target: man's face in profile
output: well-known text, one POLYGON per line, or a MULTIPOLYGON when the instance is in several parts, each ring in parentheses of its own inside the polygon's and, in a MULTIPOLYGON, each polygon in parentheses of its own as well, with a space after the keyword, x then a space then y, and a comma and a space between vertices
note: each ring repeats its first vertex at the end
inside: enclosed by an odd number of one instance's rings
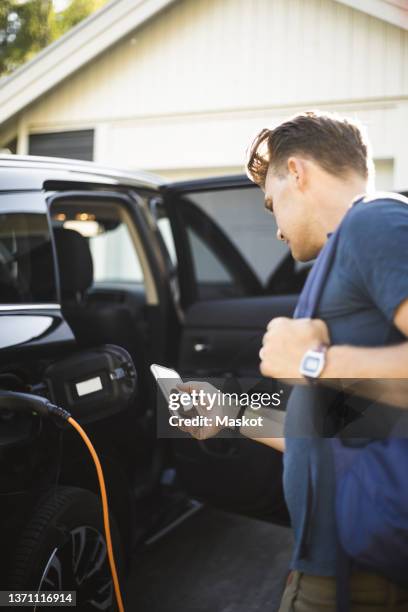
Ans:
POLYGON ((305 168, 298 167, 298 162, 290 163, 288 159, 288 167, 278 172, 270 165, 266 177, 264 189, 265 197, 265 208, 275 215, 277 226, 277 239, 285 241, 288 245, 294 258, 299 261, 309 261, 317 255, 311 220, 311 211, 308 205, 308 194, 304 184, 304 176, 305 168))

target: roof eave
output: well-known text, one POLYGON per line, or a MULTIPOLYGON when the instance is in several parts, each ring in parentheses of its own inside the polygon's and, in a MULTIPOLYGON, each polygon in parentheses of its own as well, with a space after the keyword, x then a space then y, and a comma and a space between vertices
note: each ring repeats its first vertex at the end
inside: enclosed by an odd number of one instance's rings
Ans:
POLYGON ((377 18, 381 20, 403 29, 408 30, 408 6, 404 9, 401 0, 335 0, 338 2, 377 18))
POLYGON ((35 100, 132 31, 176 0, 112 0, 111 2, 79 24, 58 40, 47 47, 34 58, 22 66, 0 83, 0 124, 10 119, 35 100))

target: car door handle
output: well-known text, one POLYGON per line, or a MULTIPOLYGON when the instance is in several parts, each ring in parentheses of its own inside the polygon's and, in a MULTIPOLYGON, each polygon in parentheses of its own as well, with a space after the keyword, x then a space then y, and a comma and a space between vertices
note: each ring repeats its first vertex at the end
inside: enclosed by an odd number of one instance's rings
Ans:
POLYGON ((208 352, 210 349, 210 345, 206 343, 195 343, 193 346, 195 352, 198 353, 208 352))

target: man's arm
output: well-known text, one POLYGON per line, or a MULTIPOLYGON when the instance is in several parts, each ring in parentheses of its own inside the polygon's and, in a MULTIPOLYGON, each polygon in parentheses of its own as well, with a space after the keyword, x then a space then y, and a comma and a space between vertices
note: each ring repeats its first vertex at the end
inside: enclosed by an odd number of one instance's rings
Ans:
MULTIPOLYGON (((359 379, 353 388, 357 394, 375 400, 381 400, 388 404, 403 408, 408 408, 408 342, 404 342, 392 346, 373 348, 342 346, 333 346, 328 349, 327 356, 327 364, 322 374, 322 382, 334 380, 341 378, 344 387, 353 379, 359 379)), ((408 300, 405 300, 396 311, 393 324, 408 338, 408 300)))
MULTIPOLYGON (((406 408, 408 404, 408 341, 385 347, 357 347, 346 345, 333 345, 328 348, 326 365, 320 377, 322 383, 340 388, 344 388, 358 382, 358 393, 372 399, 378 400, 383 396, 387 403, 406 408)), ((323 321, 315 319, 292 319, 280 318, 271 321, 263 340, 263 346, 260 352, 261 363, 260 368, 262 374, 283 380, 288 379, 301 383, 305 381, 299 372, 301 359, 307 350, 316 348, 321 342, 330 343, 327 327, 323 321)), ((393 323, 408 338, 408 298, 396 308, 393 323)))
MULTIPOLYGON (((329 347, 327 354, 327 362, 321 376, 322 382, 343 388, 354 383, 359 383, 355 388, 356 392, 369 398, 377 400, 383 397, 390 404, 404 408, 408 408, 408 341, 391 346, 372 348, 336 345, 329 347)), ((328 341, 327 329, 322 321, 309 320, 303 329, 299 326, 298 334, 300 342, 305 343, 295 358, 298 367, 293 371, 287 372, 284 362, 271 367, 282 368, 280 372, 276 369, 275 378, 298 378, 300 361, 304 353, 310 348, 315 348, 319 343, 328 341)), ((285 442, 282 431, 281 437, 265 437, 269 434, 266 428, 263 437, 256 438, 254 429, 250 427, 242 427, 240 432, 245 436, 284 452, 285 448, 285 442)), ((394 324, 408 339, 408 298, 397 308, 394 318, 394 324)), ((279 355, 284 359, 284 350, 287 345, 285 339, 285 333, 282 329, 280 339, 274 342, 271 335, 267 341, 270 345, 270 356, 274 355, 277 362, 279 355)), ((270 372, 271 363, 265 363, 262 359, 261 364, 262 373, 270 372)), ((292 334, 296 331, 296 327, 288 328, 293 344, 296 340, 292 334)), ((266 413, 266 421, 268 424, 268 417, 266 413)), ((295 322, 289 319, 289 323, 295 322)))
MULTIPOLYGON (((353 386, 358 381, 358 393, 371 399, 380 400, 384 394, 387 403, 406 408, 408 404, 408 341, 393 346, 373 348, 346 346, 331 346, 328 351, 327 364, 321 376, 321 382, 341 388, 353 386)), ((330 343, 327 326, 323 321, 315 319, 291 319, 279 317, 274 319, 269 323, 260 354, 261 361, 260 370, 263 375, 293 382, 306 384, 306 380, 299 373, 300 362, 305 352, 316 347, 323 342, 330 343)), ((249 418, 263 416, 263 426, 257 427, 243 425, 239 430, 242 435, 282 452, 286 449, 283 433, 283 413, 269 408, 253 409, 249 406, 245 411, 244 416, 249 418)), ((395 311, 394 325, 408 338, 408 298, 395 311)), ((200 440, 215 436, 223 427, 203 427, 181 428, 200 440)), ((198 392, 201 388, 217 390, 207 383, 189 382, 179 386, 180 390, 190 393, 195 388, 198 392)), ((236 418, 239 411, 239 406, 230 406, 227 411, 229 417, 236 418)))
MULTIPOLYGON (((329 348, 327 354, 327 364, 322 374, 322 378, 347 378, 408 379, 408 341, 391 346, 375 348, 370 348, 335 345, 329 348)), ((408 338, 408 300, 404 300, 396 310, 394 318, 394 325, 408 338)))
MULTIPOLYGON (((243 424, 240 429, 240 433, 244 436, 264 444, 279 451, 284 452, 283 422, 286 414, 273 408, 254 408, 248 406, 241 418, 252 419, 261 419, 261 423, 257 426, 243 424)), ((200 402, 193 404, 198 415, 212 417, 211 422, 203 425, 193 426, 185 426, 181 420, 179 426, 181 430, 189 433, 197 439, 201 440, 213 437, 222 430, 223 426, 216 423, 217 417, 227 417, 236 420, 240 411, 240 404, 227 402, 209 404, 204 399, 204 403, 200 402)), ((190 381, 176 386, 180 391, 190 394, 195 390, 198 394, 201 390, 209 394, 217 395, 220 391, 207 382, 190 381)))

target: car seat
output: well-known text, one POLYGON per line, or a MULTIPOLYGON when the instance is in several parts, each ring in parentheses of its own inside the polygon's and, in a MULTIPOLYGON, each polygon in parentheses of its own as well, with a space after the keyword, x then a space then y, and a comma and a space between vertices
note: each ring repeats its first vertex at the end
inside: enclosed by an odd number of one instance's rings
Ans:
POLYGON ((75 230, 63 228, 54 228, 54 235, 58 261, 63 314, 70 325, 79 345, 85 347, 106 343, 116 344, 125 348, 130 354, 135 364, 138 375, 140 393, 147 398, 149 386, 146 376, 148 369, 148 337, 143 316, 143 307, 135 313, 126 302, 122 290, 97 293, 89 292, 94 283, 93 262, 90 247, 87 239, 75 230))

